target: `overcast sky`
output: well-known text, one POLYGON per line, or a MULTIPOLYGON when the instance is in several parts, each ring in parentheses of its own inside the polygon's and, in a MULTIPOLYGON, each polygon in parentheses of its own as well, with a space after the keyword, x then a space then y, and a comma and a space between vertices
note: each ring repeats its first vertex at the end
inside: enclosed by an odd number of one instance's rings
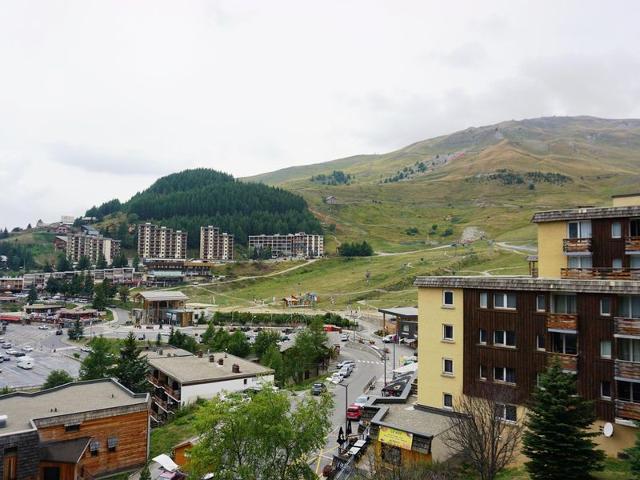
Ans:
POLYGON ((197 1, 123 0, 99 1, 7 1, 0 2, 0 227, 26 226, 27 222, 58 220, 61 214, 80 215, 89 207, 115 197, 125 200, 160 176, 189 167, 209 167, 244 176, 300 164, 314 163, 356 154, 386 152, 412 142, 472 126, 545 115, 593 115, 619 118, 640 116, 640 2, 632 1, 397 1, 197 1))

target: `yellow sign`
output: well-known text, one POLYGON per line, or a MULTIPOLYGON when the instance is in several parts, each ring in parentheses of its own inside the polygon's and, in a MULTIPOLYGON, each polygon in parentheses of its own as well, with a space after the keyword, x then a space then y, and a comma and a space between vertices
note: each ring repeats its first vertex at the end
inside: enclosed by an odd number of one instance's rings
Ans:
POLYGON ((412 447, 413 435, 409 433, 391 428, 387 427, 381 426, 379 432, 378 440, 383 443, 394 446, 398 447, 405 450, 411 450, 412 447))

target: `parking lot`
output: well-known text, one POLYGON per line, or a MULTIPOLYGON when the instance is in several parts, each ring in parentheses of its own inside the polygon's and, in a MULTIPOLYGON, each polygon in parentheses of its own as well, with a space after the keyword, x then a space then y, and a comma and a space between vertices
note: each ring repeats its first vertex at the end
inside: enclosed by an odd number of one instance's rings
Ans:
POLYGON ((0 349, 4 357, 9 357, 11 360, 0 363, 0 388, 7 386, 12 388, 19 387, 33 387, 42 385, 51 371, 58 369, 66 370, 71 376, 78 377, 80 362, 72 357, 74 352, 79 352, 79 348, 68 346, 62 341, 66 334, 62 336, 55 336, 55 330, 39 330, 37 325, 19 325, 9 324, 4 335, 0 340, 11 343, 13 349, 21 351, 26 344, 34 349, 26 355, 33 359, 33 369, 25 370, 17 366, 19 359, 25 357, 15 357, 7 355, 7 349, 0 349))

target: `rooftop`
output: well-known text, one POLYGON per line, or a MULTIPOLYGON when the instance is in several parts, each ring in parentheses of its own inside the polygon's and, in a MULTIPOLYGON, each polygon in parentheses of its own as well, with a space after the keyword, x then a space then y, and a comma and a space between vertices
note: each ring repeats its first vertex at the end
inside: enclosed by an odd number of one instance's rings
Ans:
POLYGON ((619 218, 640 216, 640 206, 619 206, 617 207, 586 207, 561 210, 555 210, 539 212, 535 213, 532 219, 532 223, 539 223, 568 220, 584 220, 602 218, 619 218))
POLYGON ((414 404, 402 403, 384 405, 372 420, 372 423, 404 431, 410 433, 427 437, 435 437, 449 428, 449 416, 444 413, 415 408, 414 404))
POLYGON ((194 356, 193 353, 186 350, 174 347, 164 347, 153 350, 143 350, 139 355, 144 356, 150 359, 153 358, 163 358, 177 356, 194 356))
POLYGON ((118 407, 142 404, 147 405, 147 394, 134 394, 112 379, 97 380, 73 383, 34 393, 18 392, 0 396, 0 415, 7 415, 7 426, 0 429, 0 436, 35 428, 32 421, 118 407))
POLYGON ((418 318, 418 309, 415 307, 394 307, 392 308, 386 308, 388 309, 380 308, 377 310, 381 313, 384 313, 394 315, 401 318, 418 318))
POLYGON ((219 352, 213 354, 215 361, 211 363, 207 354, 202 357, 193 356, 149 357, 150 365, 183 384, 194 384, 215 382, 237 378, 244 378, 249 376, 268 375, 274 371, 256 363, 231 355, 219 352), (240 373, 232 373, 232 364, 238 364, 240 373), (217 361, 222 358, 224 365, 219 365, 217 361))
POLYGON ((82 437, 72 440, 46 442, 40 445, 40 461, 45 461, 76 464, 80 459, 88 446, 91 439, 90 437, 82 437))
POLYGON ((497 290, 546 291, 584 293, 636 294, 640 289, 640 281, 558 279, 542 278, 537 278, 526 276, 494 276, 490 277, 482 276, 420 276, 415 279, 414 286, 420 287, 443 288, 463 288, 497 290))
POLYGON ((187 300, 188 298, 185 294, 179 291, 167 291, 158 290, 154 291, 143 291, 136 294, 148 301, 170 301, 187 300))

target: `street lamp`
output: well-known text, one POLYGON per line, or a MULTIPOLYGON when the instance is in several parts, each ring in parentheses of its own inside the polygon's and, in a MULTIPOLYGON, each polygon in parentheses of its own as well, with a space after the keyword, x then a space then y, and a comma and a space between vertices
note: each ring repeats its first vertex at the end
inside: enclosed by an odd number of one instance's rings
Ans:
POLYGON ((337 385, 342 387, 345 388, 345 436, 347 431, 349 421, 347 417, 348 403, 348 386, 350 385, 346 384, 338 383, 337 385))

